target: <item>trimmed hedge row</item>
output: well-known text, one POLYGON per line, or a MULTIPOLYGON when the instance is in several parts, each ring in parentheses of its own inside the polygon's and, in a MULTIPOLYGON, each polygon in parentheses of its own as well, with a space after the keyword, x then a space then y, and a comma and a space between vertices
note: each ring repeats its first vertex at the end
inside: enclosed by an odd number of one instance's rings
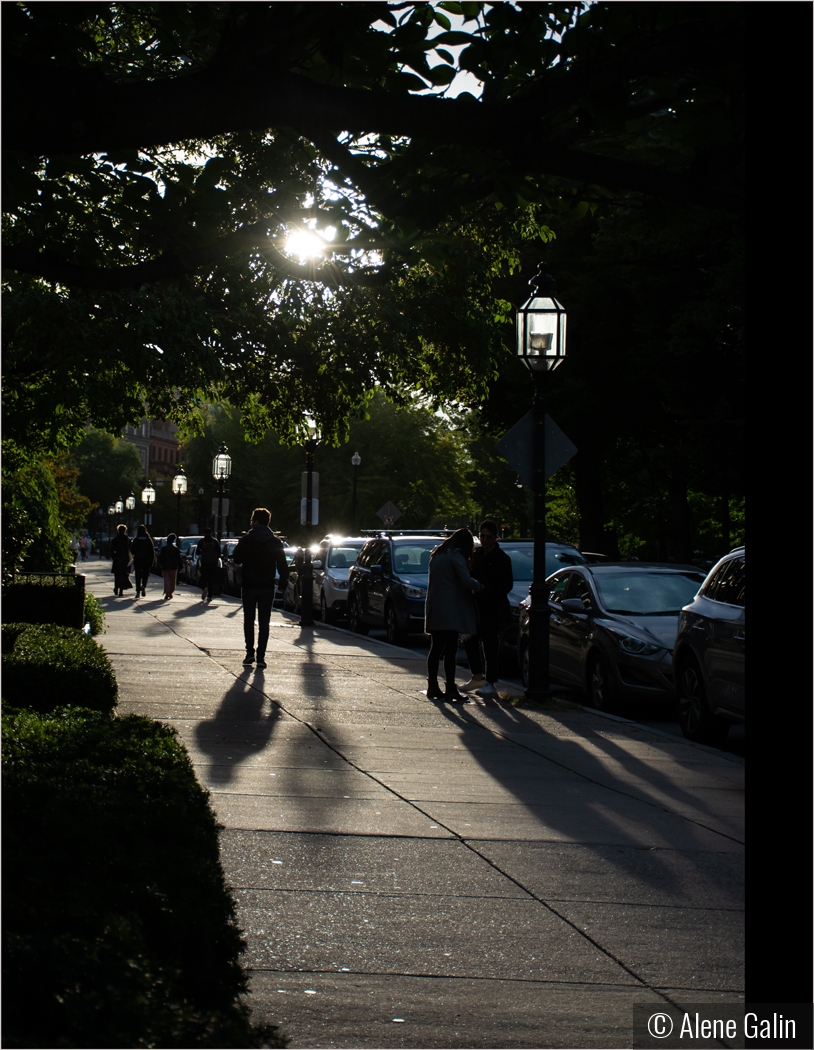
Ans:
POLYGON ((21 624, 2 625, 2 690, 4 700, 13 707, 24 707, 44 713, 66 704, 75 705, 99 711, 111 711, 117 704, 117 686, 114 672, 106 654, 97 643, 80 629, 53 625, 21 624))
POLYGON ((94 710, 65 707, 46 715, 19 710, 3 717, 4 919, 4 980, 3 1045, 19 1047, 283 1047, 287 1042, 273 1026, 253 1029, 239 996, 247 989, 239 958, 243 943, 220 864, 215 816, 173 729, 139 716, 115 717, 94 710))

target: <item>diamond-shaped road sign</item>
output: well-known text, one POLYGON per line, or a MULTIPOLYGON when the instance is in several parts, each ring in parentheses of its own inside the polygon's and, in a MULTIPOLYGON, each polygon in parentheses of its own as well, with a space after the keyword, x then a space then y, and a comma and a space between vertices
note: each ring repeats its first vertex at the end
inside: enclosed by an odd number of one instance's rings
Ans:
POLYGON ((385 525, 392 525, 402 513, 398 507, 391 501, 387 501, 384 506, 376 514, 382 519, 385 525))
MULTIPOLYGON (((534 484, 533 445, 534 437, 533 411, 530 411, 496 443, 497 450, 517 472, 524 486, 533 490, 534 484)), ((576 454, 577 448, 567 437, 547 414, 545 420, 545 478, 549 478, 576 454)))

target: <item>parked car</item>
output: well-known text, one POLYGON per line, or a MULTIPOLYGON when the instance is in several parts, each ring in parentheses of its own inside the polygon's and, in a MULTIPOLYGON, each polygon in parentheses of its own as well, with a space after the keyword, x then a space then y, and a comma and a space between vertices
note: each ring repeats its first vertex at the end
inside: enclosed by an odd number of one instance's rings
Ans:
POLYGON ((239 540, 237 537, 221 541, 222 557, 222 588, 224 593, 238 597, 241 597, 241 587, 242 583, 241 566, 233 561, 233 554, 239 540))
POLYGON ((192 586, 200 586, 200 567, 197 561, 197 553, 198 543, 193 543, 187 547, 186 552, 182 557, 182 564, 183 580, 192 586))
POLYGON ((674 652, 674 676, 679 708, 679 722, 684 736, 692 740, 714 744, 723 742, 731 724, 745 722, 745 547, 738 547, 714 564, 694 599, 680 613, 674 652))
POLYGON ((201 534, 196 536, 186 536, 177 538, 177 544, 181 552, 182 560, 182 566, 179 572, 179 579, 189 583, 191 582, 187 574, 187 570, 188 566, 194 568, 189 561, 188 555, 191 548, 196 545, 203 537, 201 534))
MULTIPOLYGON (((586 691, 592 704, 599 709, 611 710, 622 696, 663 701, 673 698, 672 655, 680 611, 693 597, 705 577, 695 566, 634 562, 579 565, 557 571, 547 580, 549 619, 549 669, 551 678, 586 691)), ((528 685, 529 651, 529 598, 521 607, 520 660, 522 680, 528 685)))
POLYGON ((349 572, 366 541, 365 537, 331 537, 321 542, 319 553, 315 555, 313 563, 313 597, 315 613, 326 623, 334 623, 346 615, 349 583, 349 572))
POLYGON ((431 551, 445 538, 445 534, 431 535, 383 533, 366 541, 349 573, 348 608, 351 629, 365 635, 372 626, 386 629, 388 641, 394 644, 404 644, 411 632, 424 632, 424 611, 431 551))
POLYGON ((284 608, 299 610, 299 599, 297 566, 301 563, 302 548, 295 545, 288 545, 284 549, 289 569, 288 580, 284 588, 280 588, 278 579, 275 596, 275 602, 281 601, 284 608))
POLYGON ((153 537, 155 553, 153 564, 151 571, 152 574, 156 574, 160 576, 162 572, 158 559, 158 554, 160 550, 166 543, 166 536, 160 537, 153 537))
MULTIPOLYGON (((518 645, 519 631, 520 604, 528 595, 533 576, 533 540, 500 540, 500 548, 511 557, 514 586, 509 595, 512 619, 501 639, 504 645, 514 648, 518 645)), ((567 544, 547 541, 545 545, 545 578, 564 566, 586 564, 586 559, 577 548, 567 544)))

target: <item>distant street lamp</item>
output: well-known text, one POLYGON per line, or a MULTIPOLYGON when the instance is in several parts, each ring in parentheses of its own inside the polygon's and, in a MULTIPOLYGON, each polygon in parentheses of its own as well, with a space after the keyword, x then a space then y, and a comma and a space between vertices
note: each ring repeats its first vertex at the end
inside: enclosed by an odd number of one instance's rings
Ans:
POLYGON ((120 497, 115 504, 115 511, 117 516, 123 516, 124 506, 124 500, 120 497))
POLYGON ((155 490, 148 479, 145 487, 142 489, 141 496, 142 503, 146 506, 147 509, 144 516, 145 520, 144 525, 152 526, 152 515, 151 508, 155 501, 156 495, 155 490))
POLYGON ((130 531, 132 523, 132 512, 135 508, 136 504, 136 498, 133 492, 127 497, 125 503, 128 514, 128 532, 130 531))
POLYGON ((361 463, 361 458, 358 452, 355 452, 352 457, 353 475, 353 488, 352 511, 352 528, 354 532, 358 532, 357 515, 357 491, 358 469, 361 463))
POLYGON ((224 488, 231 474, 232 461, 226 446, 222 443, 212 463, 212 474, 214 479, 218 484, 218 513, 217 530, 218 542, 222 539, 223 500, 224 488))
POLYGON ((536 386, 533 409, 534 442, 533 447, 534 481, 533 578, 530 590, 529 629, 529 683, 525 696, 538 700, 546 697, 549 687, 549 619, 548 596, 545 585, 546 493, 545 444, 545 375, 560 364, 566 354, 566 312, 552 294, 555 281, 543 263, 530 282, 531 296, 517 311, 517 353, 529 370, 536 386))
POLYGON ((108 521, 108 540, 110 544, 112 532, 112 519, 116 512, 115 505, 111 504, 107 509, 108 521))
POLYGON ((313 627, 313 576, 311 552, 313 517, 313 463, 315 450, 320 439, 316 423, 311 417, 305 417, 310 438, 305 442, 306 460, 306 484, 305 507, 306 544, 304 554, 301 587, 301 627, 313 627))
POLYGON ((173 477, 172 488, 177 497, 177 513, 176 536, 180 538, 181 502, 182 496, 186 493, 188 485, 188 480, 183 470, 183 466, 179 466, 178 473, 173 477))

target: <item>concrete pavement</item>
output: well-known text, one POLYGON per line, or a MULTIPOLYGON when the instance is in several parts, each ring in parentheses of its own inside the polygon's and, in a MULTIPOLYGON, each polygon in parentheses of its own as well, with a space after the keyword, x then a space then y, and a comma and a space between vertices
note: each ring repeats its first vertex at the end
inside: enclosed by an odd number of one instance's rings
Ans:
POLYGON ((204 607, 198 590, 181 586, 171 601, 162 600, 161 579, 152 576, 146 598, 114 597, 108 561, 78 566, 107 611, 107 631, 99 638, 117 670, 121 711, 144 714, 176 726, 222 824, 221 855, 247 939, 254 1019, 281 1025, 297 1047, 631 1047, 633 1006, 743 1001, 744 760, 582 709, 545 712, 485 701, 462 706, 427 702, 424 659, 415 653, 327 626, 301 630, 295 616, 274 610, 265 672, 244 667, 240 601, 225 596, 204 607))

